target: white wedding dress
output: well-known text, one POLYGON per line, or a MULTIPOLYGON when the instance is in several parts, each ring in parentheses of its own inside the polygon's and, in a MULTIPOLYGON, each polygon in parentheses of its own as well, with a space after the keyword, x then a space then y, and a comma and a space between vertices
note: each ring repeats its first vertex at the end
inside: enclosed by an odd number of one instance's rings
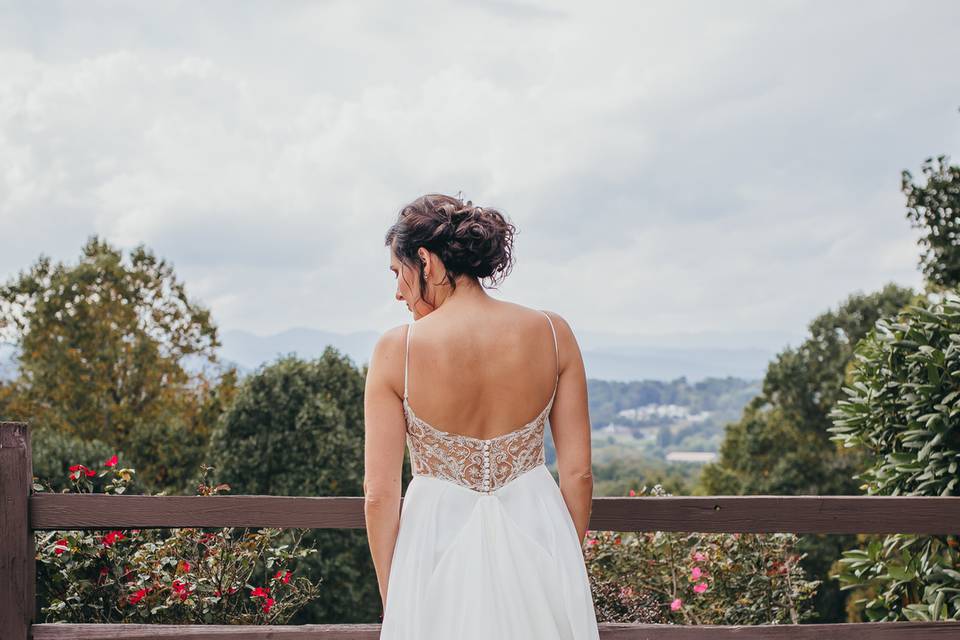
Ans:
MULTIPOLYGON (((555 399, 559 378, 559 363, 553 394, 547 405, 531 423, 496 438, 480 439, 438 430, 416 416, 409 404, 407 390, 410 323, 406 339, 403 404, 407 426, 407 441, 414 474, 402 502, 399 531, 390 571, 380 640, 597 640, 599 635, 581 543, 558 486, 544 462, 544 426, 555 399)), ((551 318, 545 313, 550 325, 557 351, 556 333, 551 318)))

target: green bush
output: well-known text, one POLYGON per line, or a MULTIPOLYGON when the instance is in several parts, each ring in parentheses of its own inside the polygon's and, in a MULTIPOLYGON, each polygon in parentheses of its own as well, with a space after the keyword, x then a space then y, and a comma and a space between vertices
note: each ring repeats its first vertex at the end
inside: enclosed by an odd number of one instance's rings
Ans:
POLYGON ((50 428, 30 428, 31 438, 33 476, 46 479, 50 490, 59 491, 70 489, 72 485, 68 478, 69 466, 79 463, 91 467, 97 466, 99 462, 108 458, 114 453, 114 449, 109 445, 98 440, 85 440, 81 437, 56 431, 50 428))
MULTIPOLYGON (((363 396, 366 375, 335 349, 329 346, 320 358, 308 361, 288 356, 261 367, 243 380, 230 406, 221 417, 211 439, 209 461, 223 472, 219 479, 229 483, 235 493, 296 496, 363 496, 363 447, 364 443, 363 396)), ((380 596, 365 530, 314 529, 305 540, 320 552, 309 560, 311 570, 328 577, 323 598, 311 604, 294 623, 361 623, 375 621, 380 613, 380 596)))
MULTIPOLYGON (((832 439, 846 447, 866 450, 872 463, 857 477, 868 495, 954 496, 958 493, 960 450, 960 298, 951 291, 941 299, 922 301, 891 318, 878 321, 874 329, 859 343, 850 373, 851 385, 844 390, 849 397, 839 402, 833 413, 832 439)), ((919 620, 960 619, 960 557, 955 536, 923 536, 899 534, 873 540, 866 548, 844 552, 839 577, 845 589, 859 589, 873 596, 857 600, 868 620, 919 620)))
MULTIPOLYGON (((790 534, 721 534, 654 532, 606 532, 588 531, 584 552, 599 622, 748 625, 804 622, 814 617, 813 598, 820 581, 808 579, 799 562, 804 556, 795 551, 797 536, 790 534)), ((657 484, 650 493, 655 496, 668 495, 657 484)))

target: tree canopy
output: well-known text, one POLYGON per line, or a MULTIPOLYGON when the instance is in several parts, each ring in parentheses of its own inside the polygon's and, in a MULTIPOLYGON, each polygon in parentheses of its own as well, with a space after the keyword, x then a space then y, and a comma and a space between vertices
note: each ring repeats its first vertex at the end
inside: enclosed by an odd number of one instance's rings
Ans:
POLYGON ((138 424, 160 419, 191 376, 184 366, 188 357, 201 357, 214 363, 218 337, 208 310, 188 298, 171 265, 142 246, 133 249, 125 261, 121 251, 95 236, 84 245, 78 264, 55 263, 43 256, 30 268, 0 288, 0 331, 18 350, 19 379, 14 393, 20 401, 7 411, 18 411, 64 433, 103 440, 126 439, 138 424))

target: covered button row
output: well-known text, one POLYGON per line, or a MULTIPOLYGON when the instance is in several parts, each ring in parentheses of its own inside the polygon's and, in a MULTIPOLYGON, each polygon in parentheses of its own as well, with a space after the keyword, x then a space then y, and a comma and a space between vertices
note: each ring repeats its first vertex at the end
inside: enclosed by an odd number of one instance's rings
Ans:
POLYGON ((484 442, 482 447, 483 457, 483 490, 489 492, 490 485, 489 464, 489 442, 484 442))

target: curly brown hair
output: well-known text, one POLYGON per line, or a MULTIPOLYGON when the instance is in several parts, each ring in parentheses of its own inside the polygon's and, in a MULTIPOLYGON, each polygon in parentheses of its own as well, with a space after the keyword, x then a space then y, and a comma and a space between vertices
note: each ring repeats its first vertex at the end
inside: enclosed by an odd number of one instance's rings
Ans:
POLYGON ((474 278, 483 286, 482 280, 489 280, 489 287, 496 287, 513 268, 513 239, 517 228, 497 209, 476 206, 460 198, 441 194, 428 194, 418 198, 401 209, 397 220, 386 233, 385 245, 391 247, 398 259, 409 265, 417 265, 421 292, 426 290, 423 266, 417 258, 418 249, 422 246, 439 257, 447 272, 447 279, 452 289, 456 289, 456 276, 463 275, 474 278))

